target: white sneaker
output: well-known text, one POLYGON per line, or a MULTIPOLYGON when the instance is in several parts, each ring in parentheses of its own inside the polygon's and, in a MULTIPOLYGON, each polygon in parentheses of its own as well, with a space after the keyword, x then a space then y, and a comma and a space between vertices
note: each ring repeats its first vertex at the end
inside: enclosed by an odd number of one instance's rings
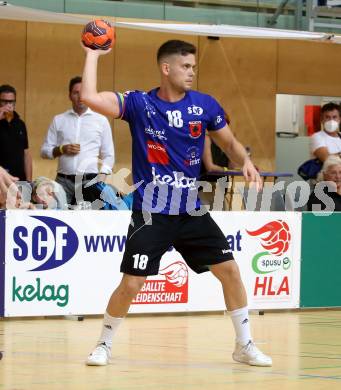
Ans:
POLYGON ((111 356, 111 352, 110 350, 105 343, 104 343, 97 345, 95 349, 93 351, 88 357, 86 361, 86 365, 93 366, 104 366, 108 364, 111 356))
POLYGON ((252 366, 260 366, 267 367, 272 366, 272 359, 259 350, 254 343, 250 340, 245 346, 239 345, 241 344, 236 343, 235 349, 232 356, 235 361, 248 364, 252 366))

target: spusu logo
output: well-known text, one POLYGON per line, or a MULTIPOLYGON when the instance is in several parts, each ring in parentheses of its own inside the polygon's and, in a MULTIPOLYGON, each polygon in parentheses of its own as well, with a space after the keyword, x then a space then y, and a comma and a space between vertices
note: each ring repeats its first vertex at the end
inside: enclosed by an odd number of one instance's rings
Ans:
POLYGON ((56 268, 61 266, 70 260, 76 253, 79 244, 76 232, 66 223, 55 218, 44 216, 30 216, 39 223, 35 225, 33 221, 29 226, 18 226, 13 229, 13 256, 15 260, 20 261, 28 260, 33 261, 33 265, 37 261, 41 264, 28 271, 43 271, 56 268))
POLYGON ((260 297, 261 300, 265 297, 272 297, 277 296, 281 299, 290 297, 291 287, 291 282, 287 272, 291 265, 289 257, 283 255, 288 251, 291 239, 290 229, 287 223, 281 220, 272 221, 253 231, 247 230, 248 234, 253 237, 259 237, 261 246, 267 251, 257 253, 252 259, 252 268, 256 275, 255 278, 253 293, 254 297, 260 297))
POLYGON ((247 230, 247 232, 250 236, 259 237, 262 247, 267 250, 259 253, 258 253, 253 257, 252 264, 253 271, 259 274, 265 274, 273 272, 277 270, 282 266, 284 270, 290 268, 291 263, 288 257, 282 257, 288 250, 291 238, 290 230, 288 225, 285 221, 279 220, 271 221, 260 228, 254 231, 247 230))

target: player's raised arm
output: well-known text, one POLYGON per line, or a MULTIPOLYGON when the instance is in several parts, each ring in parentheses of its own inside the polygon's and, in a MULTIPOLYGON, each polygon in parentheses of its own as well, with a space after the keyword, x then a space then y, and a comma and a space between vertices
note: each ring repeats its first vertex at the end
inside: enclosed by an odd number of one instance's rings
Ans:
POLYGON ((81 92, 81 100, 89 107, 93 110, 104 115, 113 117, 114 118, 118 118, 120 114, 120 109, 117 96, 114 92, 97 92, 97 69, 98 59, 100 55, 106 54, 111 50, 95 50, 88 48, 83 45, 86 55, 83 72, 81 92))

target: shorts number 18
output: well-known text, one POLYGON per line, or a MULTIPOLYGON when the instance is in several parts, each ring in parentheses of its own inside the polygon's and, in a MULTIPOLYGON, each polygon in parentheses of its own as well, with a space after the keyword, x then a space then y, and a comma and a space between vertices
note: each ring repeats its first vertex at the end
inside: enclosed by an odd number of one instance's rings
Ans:
POLYGON ((148 260, 148 256, 146 255, 135 254, 134 256, 133 254, 134 261, 134 265, 132 266, 136 269, 146 270, 148 260))

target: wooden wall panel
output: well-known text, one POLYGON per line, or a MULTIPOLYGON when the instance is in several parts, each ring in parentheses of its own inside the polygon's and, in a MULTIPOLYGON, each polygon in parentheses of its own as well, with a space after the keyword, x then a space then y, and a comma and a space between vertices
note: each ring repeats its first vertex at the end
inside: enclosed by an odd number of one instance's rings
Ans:
POLYGON ((4 20, 0 20, 0 70, 0 85, 5 84, 9 84, 15 87, 17 91, 17 102, 16 109, 23 119, 25 119, 25 90, 26 48, 26 22, 17 22, 4 20))
MULTIPOLYGON (((337 66, 341 59, 341 45, 301 41, 223 38, 217 41, 188 36, 132 30, 119 28, 117 32, 117 43, 112 52, 100 60, 98 89, 123 91, 131 89, 148 90, 158 85, 159 77, 155 59, 157 48, 168 39, 182 39, 190 41, 199 46, 197 78, 199 90, 214 95, 232 117, 232 129, 243 144, 250 145, 256 162, 263 169, 273 169, 275 159, 275 93, 341 96, 341 79, 337 73, 337 66)), ((79 45, 81 26, 9 21, 0 20, 1 50, 0 68, 0 83, 12 83, 18 90, 17 110, 27 122, 34 162, 34 176, 43 175, 54 177, 57 163, 43 160, 38 155, 48 126, 54 115, 70 108, 67 90, 69 79, 82 71, 84 55, 79 45)), ((116 168, 131 167, 130 135, 127 125, 120 120, 113 124, 117 159, 116 168)))
POLYGON ((338 67, 341 62, 341 45, 328 42, 294 41, 283 40, 278 42, 278 80, 277 93, 306 95, 329 96, 341 96, 341 77, 339 76, 338 67))
POLYGON ((221 104, 232 118, 231 128, 242 144, 251 146, 253 157, 260 168, 264 170, 274 168, 275 113, 276 75, 276 53, 277 49, 275 40, 269 40, 226 38, 218 40, 209 40, 205 37, 201 37, 200 42, 198 86, 199 90, 206 92, 214 96, 221 104))
MULTIPOLYGON (((34 159, 34 176, 38 175, 55 176, 57 162, 40 159, 40 149, 48 127, 54 116, 70 108, 71 104, 68 97, 68 85, 71 78, 82 73, 84 54, 83 49, 79 46, 81 26, 29 22, 27 29, 27 83, 26 99, 27 113, 26 118, 31 137, 31 146, 34 159)), ((113 54, 109 53, 101 62, 99 69, 99 88, 112 90, 113 84, 113 54)))

